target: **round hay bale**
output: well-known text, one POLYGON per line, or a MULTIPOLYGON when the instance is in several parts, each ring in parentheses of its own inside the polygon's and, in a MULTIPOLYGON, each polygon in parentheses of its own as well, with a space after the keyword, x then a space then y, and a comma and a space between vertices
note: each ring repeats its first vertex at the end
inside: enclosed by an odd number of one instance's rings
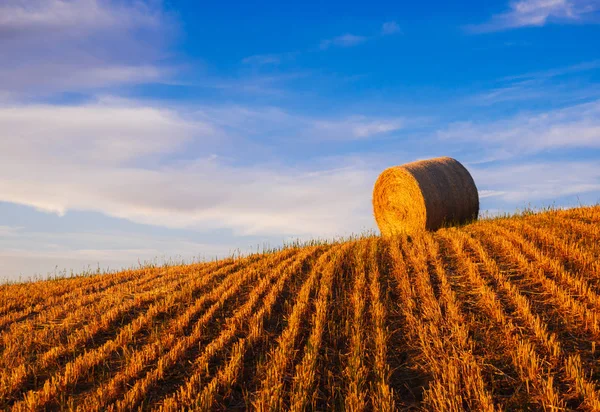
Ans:
POLYGON ((465 167, 456 160, 448 157, 442 157, 405 164, 389 168, 382 172, 375 183, 373 194, 373 206, 375 218, 383 236, 388 236, 400 233, 410 234, 422 230, 436 230, 444 225, 460 224, 477 219, 479 208, 478 192, 473 179, 465 167))

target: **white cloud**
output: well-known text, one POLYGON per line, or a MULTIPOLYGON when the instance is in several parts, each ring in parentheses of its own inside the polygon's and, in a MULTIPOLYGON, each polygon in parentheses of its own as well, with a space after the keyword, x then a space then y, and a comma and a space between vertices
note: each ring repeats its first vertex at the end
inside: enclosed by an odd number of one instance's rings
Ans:
POLYGON ((475 166, 469 167, 479 189, 481 198, 498 198, 514 206, 528 202, 552 201, 567 197, 571 197, 571 204, 577 204, 577 196, 589 193, 597 193, 600 197, 600 171, 596 162, 584 161, 549 161, 545 162, 524 162, 517 164, 500 164, 484 168, 475 166))
POLYGON ((130 84, 140 84, 160 81, 169 77, 174 73, 172 69, 146 65, 124 65, 112 64, 102 67, 65 61, 60 63, 43 62, 36 66, 27 66, 17 70, 0 66, 0 84, 12 92, 13 98, 21 92, 35 93, 40 92, 65 91, 76 91, 107 87, 115 87, 130 84))
POLYGON ((64 155, 71 158, 71 163, 96 164, 122 164, 146 156, 158 154, 165 155, 181 148, 184 143, 196 136, 217 136, 217 131, 205 122, 184 120, 178 117, 174 112, 149 106, 141 106, 118 100, 107 98, 94 103, 78 106, 33 105, 0 107, 0 123, 2 127, 0 134, 0 152, 3 158, 18 154, 18 160, 31 162, 38 165, 57 163, 64 155))
POLYGON ((74 210, 91 210, 141 223, 174 228, 189 228, 200 230, 227 228, 239 235, 298 235, 329 236, 343 234, 349 230, 347 223, 352 222, 352 227, 360 230, 361 224, 370 226, 369 197, 373 176, 369 171, 352 167, 318 172, 296 170, 282 167, 232 167, 214 162, 197 161, 180 168, 164 168, 158 169, 85 167, 70 165, 56 166, 45 170, 43 178, 39 172, 27 173, 24 167, 11 162, 0 167, 3 175, 0 181, 1 200, 32 206, 51 212, 74 210))
POLYGON ((535 153, 548 149, 569 148, 600 148, 600 99, 592 102, 535 114, 523 114, 507 119, 497 121, 476 123, 471 121, 457 122, 438 132, 440 138, 447 141, 470 141, 488 149, 496 149, 513 156, 518 154, 535 153))
POLYGON ((272 64, 273 65, 277 65, 281 63, 281 56, 277 54, 263 54, 259 55, 255 55, 249 56, 243 59, 242 63, 250 65, 255 65, 259 66, 272 64))
POLYGON ((161 24, 162 14, 157 10, 152 8, 149 4, 142 2, 134 2, 127 5, 111 1, 81 0, 5 0, 0 7, 0 30, 12 32, 46 29, 65 31, 105 29, 128 28, 133 26, 146 27, 155 27, 161 24))
POLYGON ((403 129, 406 122, 404 118, 396 117, 379 117, 359 115, 344 116, 339 118, 331 117, 311 117, 294 114, 283 110, 277 107, 268 107, 250 108, 242 106, 229 106, 225 107, 203 107, 196 112, 199 117, 214 122, 232 134, 238 134, 246 137, 259 136, 263 138, 274 137, 280 142, 285 140, 306 142, 345 141, 368 139, 374 139, 387 133, 403 129))
POLYGON ((321 41, 320 48, 324 50, 332 46, 341 47, 351 47, 359 45, 364 43, 369 39, 365 36, 356 35, 348 33, 334 38, 321 41))
POLYGON ((582 159, 575 161, 562 153, 566 149, 575 151, 587 149, 593 151, 600 149, 600 99, 589 103, 538 113, 524 113, 502 120, 473 122, 469 121, 452 124, 438 133, 440 147, 450 144, 459 150, 478 187, 483 208, 505 206, 508 212, 529 203, 542 205, 557 201, 558 205, 578 205, 578 195, 590 202, 600 201, 600 171, 596 161, 582 159))
MULTIPOLYGON (((225 228, 242 235, 258 234, 332 236, 371 227, 370 193, 375 171, 362 162, 336 162, 324 167, 310 165, 291 167, 280 162, 239 159, 247 165, 241 166, 211 155, 208 150, 221 139, 228 139, 234 124, 224 128, 228 118, 219 118, 218 114, 205 112, 201 120, 189 120, 168 110, 109 101, 74 107, 26 106, 0 108, 0 121, 4 126, 0 134, 0 200, 34 207, 47 212, 63 214, 71 210, 95 211, 140 223, 175 228, 191 228, 198 230, 225 228), (193 156, 187 155, 191 146, 195 147, 193 156)), ((371 123, 365 120, 349 126, 359 138, 390 129, 393 125, 371 123)), ((283 121, 307 121, 282 112, 283 121)), ((239 141, 231 145, 239 151, 245 142, 239 141)), ((255 120, 258 133, 260 120, 255 120)))
POLYGON ((372 120, 360 116, 348 118, 340 121, 315 121, 313 128, 318 136, 326 136, 325 139, 347 140, 372 138, 378 135, 399 130, 403 128, 404 124, 404 120, 391 118, 387 119, 382 119, 372 120))
POLYGON ((22 228, 23 227, 5 226, 0 225, 0 236, 7 237, 16 235, 22 228))
POLYGON ((79 91, 83 89, 115 86, 124 84, 150 82, 168 78, 173 70, 158 63, 166 57, 164 49, 174 29, 174 24, 170 16, 159 7, 159 3, 139 1, 128 3, 112 1, 80 0, 28 0, 24 1, 8 0, 0 6, 0 89, 17 96, 22 93, 35 94, 66 91, 79 91))
POLYGON ((510 11, 500 14, 494 15, 489 22, 481 24, 468 26, 469 30, 475 32, 489 32, 531 26, 535 26, 539 27, 551 22, 572 23, 579 23, 586 22, 600 10, 600 4, 595 0, 522 0, 510 2, 510 11))
POLYGON ((249 56, 242 59, 242 63, 249 66, 253 66, 257 67, 264 66, 270 66, 268 65, 276 66, 281 64, 295 59, 299 54, 299 52, 286 52, 284 53, 280 53, 258 54, 249 56))
POLYGON ((381 34, 384 35, 389 35, 398 33, 402 32, 398 24, 394 21, 389 21, 391 22, 387 22, 383 23, 381 30, 381 34))
POLYGON ((575 73, 600 69, 600 60, 593 60, 572 65, 541 71, 526 73, 518 75, 505 77, 501 80, 513 81, 514 80, 532 80, 547 79, 575 73))
POLYGON ((482 199, 492 197, 502 196, 506 194, 506 192, 495 190, 478 190, 480 199, 482 199))
POLYGON ((498 79, 496 84, 482 92, 468 97, 465 101, 481 106, 488 106, 503 102, 544 101, 552 101, 554 105, 566 105, 598 98, 600 94, 600 87, 593 83, 589 83, 577 75, 582 72, 600 70, 600 60, 594 60, 567 66, 509 76, 498 79), (581 87, 584 81, 585 87, 581 87))

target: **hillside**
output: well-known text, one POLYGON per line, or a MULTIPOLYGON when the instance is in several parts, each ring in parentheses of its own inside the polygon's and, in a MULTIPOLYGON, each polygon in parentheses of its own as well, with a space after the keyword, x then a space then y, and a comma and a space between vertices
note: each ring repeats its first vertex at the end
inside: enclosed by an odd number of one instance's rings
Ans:
POLYGON ((0 409, 27 410, 77 409, 86 410, 160 410, 241 408, 300 410, 307 409, 392 410, 396 409, 473 410, 511 409, 554 410, 562 409, 600 410, 600 365, 596 348, 600 343, 600 206, 485 221, 417 236, 388 239, 371 237, 330 245, 316 245, 194 265, 148 268, 104 275, 0 286, 0 409))

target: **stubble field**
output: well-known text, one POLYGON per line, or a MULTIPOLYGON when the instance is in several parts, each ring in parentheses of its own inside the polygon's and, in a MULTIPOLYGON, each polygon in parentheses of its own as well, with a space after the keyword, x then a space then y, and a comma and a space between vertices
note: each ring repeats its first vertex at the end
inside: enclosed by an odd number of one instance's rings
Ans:
POLYGON ((0 410, 208 410, 252 408, 258 410, 484 410, 600 410, 600 206, 482 221, 410 237, 367 237, 334 244, 317 244, 187 266, 151 267, 112 274, 0 286, 0 410))

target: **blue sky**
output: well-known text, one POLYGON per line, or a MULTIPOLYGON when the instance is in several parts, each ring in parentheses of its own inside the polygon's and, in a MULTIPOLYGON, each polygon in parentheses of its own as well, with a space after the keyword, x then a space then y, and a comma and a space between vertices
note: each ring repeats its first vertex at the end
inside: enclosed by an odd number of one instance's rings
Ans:
POLYGON ((360 2, 239 2, 203 4, 195 1, 4 0, 0 8, 0 278, 13 279, 62 271, 130 266, 147 260, 207 258, 279 245, 292 239, 329 238, 376 229, 370 203, 372 186, 379 172, 392 165, 442 155, 456 157, 471 170, 480 191, 482 210, 492 214, 529 206, 593 204, 600 199, 600 0, 536 0, 472 2, 360 2))

